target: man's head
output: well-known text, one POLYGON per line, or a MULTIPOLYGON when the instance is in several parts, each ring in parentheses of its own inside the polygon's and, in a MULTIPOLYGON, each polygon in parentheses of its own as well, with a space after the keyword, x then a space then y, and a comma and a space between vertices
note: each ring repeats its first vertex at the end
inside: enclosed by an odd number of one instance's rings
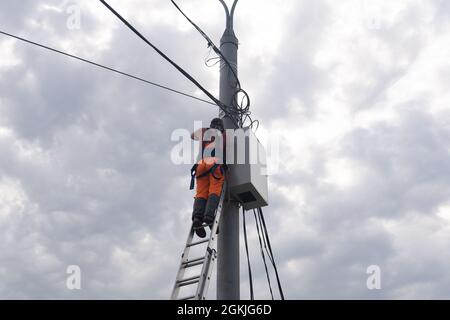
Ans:
POLYGON ((219 118, 215 118, 211 121, 210 128, 220 130, 218 131, 224 132, 224 127, 223 120, 219 118))

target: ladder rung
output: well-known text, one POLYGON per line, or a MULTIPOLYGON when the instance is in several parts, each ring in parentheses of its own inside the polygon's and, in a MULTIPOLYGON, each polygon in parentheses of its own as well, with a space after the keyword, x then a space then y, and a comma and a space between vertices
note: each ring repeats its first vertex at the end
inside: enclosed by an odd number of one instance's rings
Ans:
POLYGON ((195 259, 194 259, 183 262, 183 264, 187 264, 203 260, 204 258, 203 256, 195 259))
POLYGON ((183 268, 188 268, 203 264, 204 262, 204 258, 202 258, 202 260, 194 262, 191 261, 184 264, 183 263, 183 268))
POLYGON ((184 279, 177 282, 177 286, 180 287, 185 286, 196 283, 200 281, 200 275, 198 276, 196 276, 184 279))
POLYGON ((197 296, 193 295, 195 296, 190 296, 178 299, 179 300, 190 300, 195 298, 197 296))
POLYGON ((205 239, 205 240, 198 241, 187 245, 187 247, 192 247, 200 244, 205 243, 209 241, 209 239, 205 239))
POLYGON ((183 282, 178 283, 177 286, 180 287, 186 286, 197 283, 201 280, 200 279, 196 279, 198 280, 195 280, 183 282))

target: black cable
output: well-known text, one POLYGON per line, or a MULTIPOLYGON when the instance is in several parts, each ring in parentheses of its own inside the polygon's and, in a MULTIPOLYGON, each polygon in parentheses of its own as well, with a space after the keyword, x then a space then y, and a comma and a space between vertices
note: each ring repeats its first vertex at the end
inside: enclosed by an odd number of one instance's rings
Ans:
POLYGON ((266 235, 267 242, 271 256, 271 260, 273 261, 273 265, 275 272, 277 280, 278 287, 280 292, 281 299, 284 300, 285 300, 284 295, 282 288, 281 283, 276 265, 271 246, 269 236, 266 225, 264 217, 262 210, 262 208, 257 208, 258 212, 263 225, 265 235, 266 235))
POLYGON ((248 245, 247 234, 246 227, 246 223, 245 212, 244 207, 242 211, 243 215, 243 227, 245 243, 246 252, 248 265, 249 278, 250 286, 250 300, 254 300, 253 280, 251 266, 249 254, 248 245))
MULTIPOLYGON (((259 120, 252 120, 251 116, 250 107, 250 98, 246 91, 241 88, 241 85, 235 69, 221 51, 204 31, 188 17, 176 3, 174 0, 171 0, 172 3, 177 9, 190 23, 203 37, 207 42, 209 47, 218 55, 217 59, 220 59, 224 62, 231 71, 236 82, 237 89, 232 100, 233 111, 231 113, 238 118, 239 124, 240 127, 244 127, 248 119, 249 121, 249 126, 252 130, 256 123, 256 127, 255 132, 259 127, 259 120), (246 97, 247 104, 244 108, 242 101, 240 105, 237 102, 237 96, 240 92, 244 94, 243 101, 246 97)), ((211 65, 208 62, 216 60, 216 58, 207 58, 205 62, 207 66, 214 66, 218 62, 215 62, 211 65)), ((230 85, 234 87, 234 83, 230 85)))
POLYGON ((174 0, 171 0, 172 3, 177 9, 191 24, 205 39, 208 43, 208 47, 211 47, 222 59, 232 72, 239 88, 241 87, 240 82, 236 73, 230 62, 224 56, 221 51, 214 43, 207 34, 188 17, 175 2, 174 0))
MULTIPOLYGON (((173 66, 189 80, 195 85, 206 95, 227 115, 229 116, 228 107, 221 102, 216 98, 208 91, 196 80, 193 77, 177 64, 173 61, 154 45, 135 28, 124 18, 115 10, 104 0, 98 0, 103 4, 120 20, 131 30, 148 45, 153 48, 156 52, 173 66)), ((237 121, 232 117, 230 117, 233 121, 235 125, 238 125, 237 121)))
POLYGON ((263 248, 260 234, 260 230, 258 225, 256 213, 254 209, 253 210, 253 211, 257 228, 257 230, 259 241, 261 252, 262 257, 264 265, 267 278, 270 292, 272 299, 273 301, 274 299, 273 292, 272 290, 270 278, 266 262, 263 248))
POLYGON ((68 53, 33 41, 5 32, 0 30, 1 35, 2 34, 33 45, 49 50, 86 63, 111 71, 139 81, 173 92, 199 101, 213 105, 216 105, 211 102, 194 96, 168 87, 163 85, 158 84, 131 74, 91 61, 68 53))
POLYGON ((259 213, 259 211, 257 217, 258 217, 258 221, 257 221, 259 225, 261 230, 262 230, 262 234, 263 245, 268 257, 273 266, 274 264, 274 260, 273 260, 271 255, 268 249, 267 241, 265 232, 263 230, 264 230, 259 213))

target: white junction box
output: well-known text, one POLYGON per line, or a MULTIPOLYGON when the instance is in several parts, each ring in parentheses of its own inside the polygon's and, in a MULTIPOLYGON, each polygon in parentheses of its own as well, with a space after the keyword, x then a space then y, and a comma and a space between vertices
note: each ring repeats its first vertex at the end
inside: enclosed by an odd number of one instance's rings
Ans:
POLYGON ((242 204, 245 210, 250 210, 255 208, 268 206, 268 181, 266 155, 265 149, 256 137, 251 129, 238 129, 234 131, 234 136, 227 133, 227 163, 230 168, 228 176, 228 184, 231 196, 242 204), (232 164, 229 160, 233 160, 232 164))

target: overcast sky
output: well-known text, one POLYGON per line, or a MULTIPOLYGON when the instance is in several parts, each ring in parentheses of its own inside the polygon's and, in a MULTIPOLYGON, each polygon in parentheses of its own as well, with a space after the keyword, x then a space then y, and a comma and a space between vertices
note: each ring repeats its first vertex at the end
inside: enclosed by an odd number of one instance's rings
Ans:
MULTIPOLYGON (((278 171, 269 177, 270 206, 264 209, 286 299, 373 299, 450 298, 450 61, 450 2, 446 0, 276 0, 270 1, 240 0, 236 11, 235 26, 240 43, 239 68, 241 83, 252 99, 252 113, 262 124, 257 134, 263 142, 271 135, 281 139, 281 164, 278 171), (367 290, 367 268, 373 264, 381 268, 381 290, 367 290)), ((185 98, 0 35, 0 298, 36 299, 168 299, 172 287, 190 221, 193 193, 188 190, 190 165, 174 166, 169 156, 175 144, 169 138, 177 128, 193 129, 194 121, 208 121, 219 112, 216 107, 185 98), (82 290, 68 290, 66 267, 78 264, 82 273, 82 290)), ((99 1, 21 0, 0 1, 0 29, 88 58, 201 97, 200 92, 116 19, 99 1), (80 7, 80 29, 67 28, 68 10, 74 4, 80 7)), ((165 52, 217 96, 220 70, 203 65, 208 51, 206 43, 167 0, 109 0, 111 4, 165 52)), ((224 27, 224 12, 218 1, 180 0, 179 5, 218 43, 224 27)), ((252 215, 248 215, 250 249, 257 298, 270 298, 252 215)), ((241 256, 241 297, 249 298, 246 262, 242 245, 241 256)), ((215 298, 214 282, 208 297, 215 298)))

